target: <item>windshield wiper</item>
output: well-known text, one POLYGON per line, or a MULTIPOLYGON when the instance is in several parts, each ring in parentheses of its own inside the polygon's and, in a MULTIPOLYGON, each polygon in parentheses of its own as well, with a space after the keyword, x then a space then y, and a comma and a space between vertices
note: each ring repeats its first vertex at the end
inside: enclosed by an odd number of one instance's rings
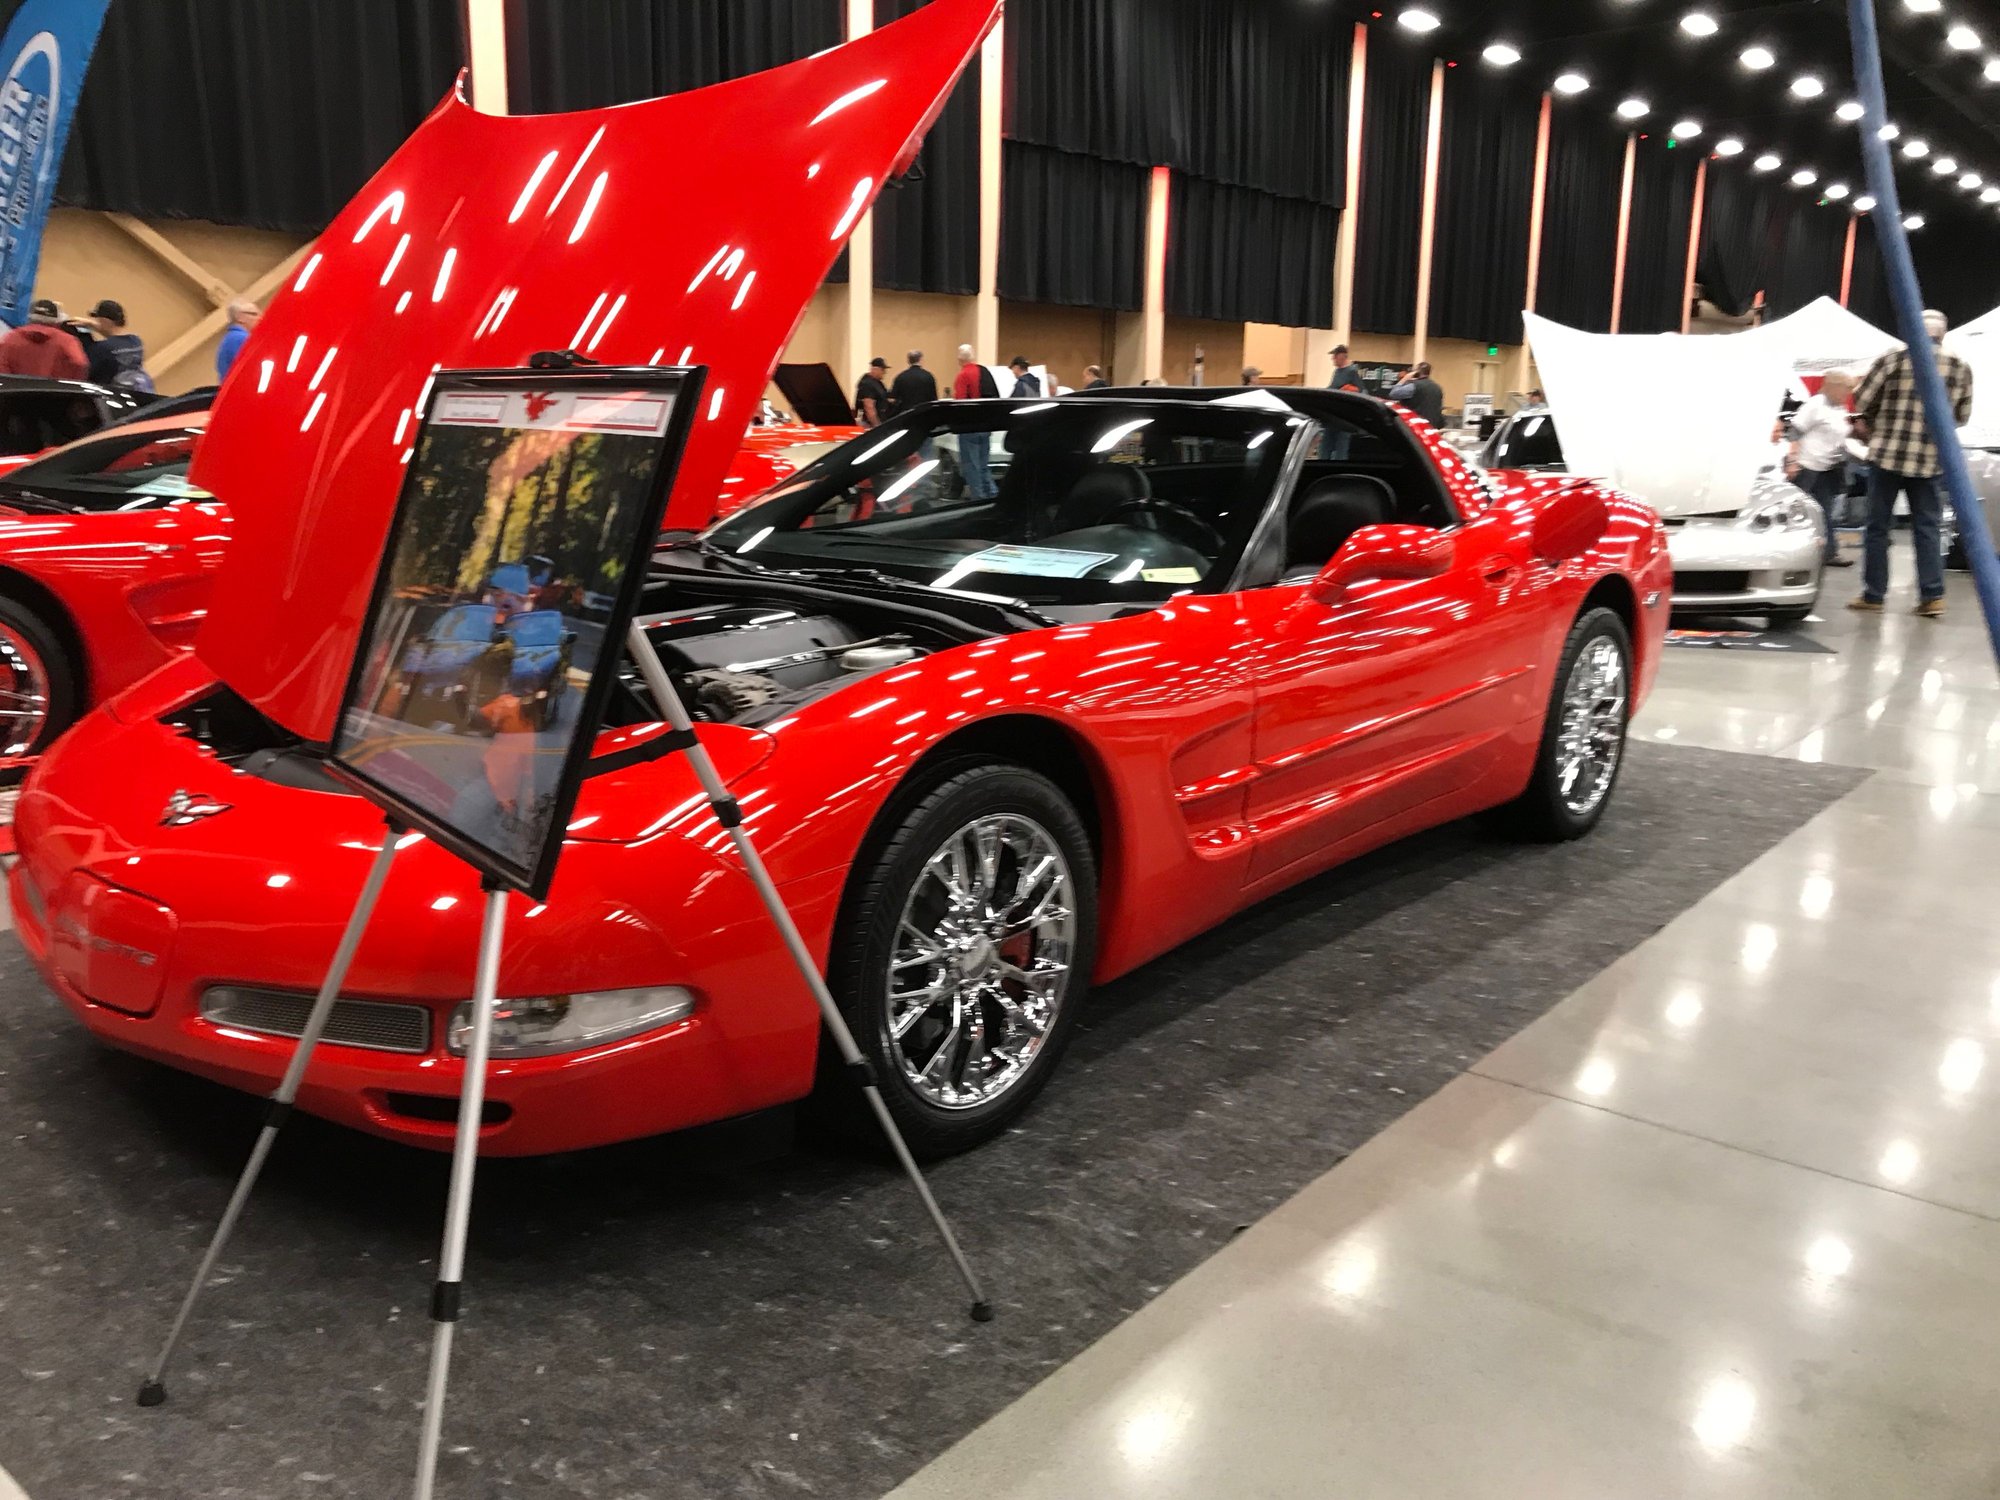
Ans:
POLYGON ((83 513, 84 507, 63 501, 42 492, 25 488, 0 487, 0 504, 25 510, 62 514, 74 514, 83 513))
POLYGON ((757 576, 771 571, 698 535, 676 537, 663 543, 655 550, 659 552, 693 552, 736 571, 757 576))

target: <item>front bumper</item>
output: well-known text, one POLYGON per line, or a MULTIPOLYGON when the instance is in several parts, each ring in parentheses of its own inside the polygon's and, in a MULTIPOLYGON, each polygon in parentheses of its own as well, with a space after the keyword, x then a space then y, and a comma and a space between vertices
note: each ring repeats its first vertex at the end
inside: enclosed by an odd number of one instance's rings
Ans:
POLYGON ((1674 572, 1673 607, 1676 613, 1759 613, 1767 610, 1810 607, 1818 597, 1822 576, 1824 542, 1817 528, 1753 531, 1732 520, 1693 520, 1668 527, 1669 552, 1674 572))

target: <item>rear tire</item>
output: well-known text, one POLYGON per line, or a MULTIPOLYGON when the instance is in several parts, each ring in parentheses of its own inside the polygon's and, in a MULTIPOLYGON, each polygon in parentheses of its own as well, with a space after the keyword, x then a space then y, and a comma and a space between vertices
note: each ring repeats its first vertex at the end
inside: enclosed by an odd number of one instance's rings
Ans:
POLYGON ((1577 839, 1595 827, 1611 799, 1622 766, 1630 714, 1632 651, 1629 634, 1617 612, 1601 607, 1585 611, 1573 625, 1558 663, 1532 780, 1523 795, 1507 809, 1511 823, 1520 835, 1549 843, 1577 839))
MULTIPOLYGON (((998 1135, 1028 1108, 1058 1066, 1088 984, 1095 954, 1096 872, 1089 837, 1074 807, 1051 780, 1010 763, 960 761, 906 791, 886 828, 859 855, 834 938, 830 986, 912 1152, 928 1159, 963 1151, 998 1135)), ((851 1128, 873 1129, 829 1045, 823 1090, 851 1128)))
POLYGON ((83 708, 81 664, 74 659, 60 632, 30 606, 13 597, 0 594, 0 755, 39 754, 76 720, 83 708))

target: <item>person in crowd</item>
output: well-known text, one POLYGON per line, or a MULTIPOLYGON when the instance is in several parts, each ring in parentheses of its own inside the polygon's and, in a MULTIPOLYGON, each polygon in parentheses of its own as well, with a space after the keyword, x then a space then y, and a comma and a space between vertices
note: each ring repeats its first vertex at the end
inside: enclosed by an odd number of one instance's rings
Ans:
POLYGON ((1015 377, 1015 382, 1010 394, 1012 398, 1038 398, 1044 394, 1040 378, 1033 373, 1032 367, 1024 356, 1017 355, 1008 365, 1015 377))
POLYGON ((31 302, 28 322, 7 332, 0 340, 0 373, 58 379, 81 380, 88 374, 89 362, 81 342, 64 327, 60 305, 46 297, 31 302))
POLYGON ((1358 394, 1366 394, 1360 371, 1353 365, 1348 347, 1342 344, 1335 347, 1332 353, 1334 372, 1328 388, 1335 390, 1349 389, 1358 394))
POLYGON ((891 388, 891 395, 894 413, 898 414, 938 400, 939 394, 936 378, 923 366, 923 350, 910 350, 906 356, 907 366, 896 378, 891 388))
POLYGON ((1530 388, 1527 397, 1527 404, 1531 407, 1542 407, 1548 405, 1545 393, 1540 387, 1530 388))
POLYGON ((888 418, 892 410, 890 393, 886 380, 889 366, 885 358, 878 356, 872 359, 867 370, 858 382, 854 405, 858 424, 865 429, 877 427, 888 418))
POLYGON ((1109 388, 1109 384, 1102 367, 1097 365, 1089 365, 1086 370, 1086 381, 1085 390, 1093 390, 1109 388))
MULTIPOLYGON (((959 463, 968 498, 977 501, 992 500, 998 493, 990 471, 991 434, 986 430, 962 432, 958 436, 959 463)), ((978 361, 974 347, 966 343, 957 350, 960 367, 952 392, 955 400, 993 399, 999 396, 998 383, 991 370, 978 361)))
MULTIPOLYGON (((1943 463, 1918 394, 1912 350, 1891 350, 1875 360, 1854 397, 1861 430, 1869 443, 1873 470, 1868 484, 1862 592, 1848 607, 1862 612, 1881 612, 1889 583, 1889 546, 1896 499, 1900 493, 1908 499, 1920 598, 1915 614, 1928 619, 1940 619, 1945 613, 1945 588, 1940 531, 1942 513, 1938 482, 1943 463)), ((1974 384, 1972 368, 1962 357, 1941 348, 1949 320, 1935 310, 1924 312, 1925 329, 1933 344, 1929 354, 1946 386, 1956 426, 1964 426, 1971 418, 1974 384)))
POLYGON ((1259 385, 1263 378, 1263 370, 1259 367, 1252 365, 1244 366, 1241 384, 1247 387, 1259 385))
POLYGON ((1432 377, 1432 366, 1427 362, 1420 362, 1404 374, 1390 392, 1390 399, 1403 405, 1413 414, 1425 420, 1433 427, 1442 429, 1444 422, 1443 389, 1432 377))
POLYGON ((1826 377, 1821 390, 1802 404, 1792 417, 1790 454, 1793 482, 1820 502, 1826 513, 1828 525, 1825 561, 1831 567, 1853 567, 1853 560, 1842 556, 1837 532, 1846 488, 1846 447, 1851 421, 1847 403, 1855 388, 1852 376, 1837 370, 1826 377))
POLYGON ((226 378, 237 359, 260 315, 260 309, 254 300, 238 299, 229 304, 227 311, 229 324, 220 341, 215 362, 218 382, 226 378))
POLYGON ((125 311, 119 302, 107 298, 99 301, 86 318, 69 325, 83 343, 88 361, 88 378, 98 383, 133 392, 150 393, 154 390, 153 382, 144 369, 144 347, 140 337, 126 331, 125 311))

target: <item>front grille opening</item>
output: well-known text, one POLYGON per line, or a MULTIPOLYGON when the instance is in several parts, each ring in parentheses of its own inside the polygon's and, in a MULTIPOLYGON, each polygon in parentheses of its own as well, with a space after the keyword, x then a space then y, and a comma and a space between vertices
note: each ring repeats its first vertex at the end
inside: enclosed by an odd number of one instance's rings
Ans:
MULTIPOLYGON (((432 1013, 427 1007, 410 1004, 342 999, 335 1002, 322 1040, 362 1049, 421 1055, 429 1050, 432 1013)), ((297 1038, 303 1031, 315 997, 295 993, 222 986, 205 991, 200 1007, 203 1017, 214 1024, 261 1034, 297 1038)))
MULTIPOLYGON (((458 1115, 458 1099, 454 1096, 436 1096, 389 1091, 382 1096, 388 1109, 409 1118, 436 1124, 455 1125, 458 1115)), ((483 1101, 481 1122, 482 1128, 505 1124, 514 1113, 511 1105, 489 1099, 483 1101)))
POLYGON ((1674 593, 1680 596, 1695 596, 1739 594, 1748 591, 1750 576, 1749 571, 1707 571, 1687 573, 1676 572, 1674 576, 1674 593))

